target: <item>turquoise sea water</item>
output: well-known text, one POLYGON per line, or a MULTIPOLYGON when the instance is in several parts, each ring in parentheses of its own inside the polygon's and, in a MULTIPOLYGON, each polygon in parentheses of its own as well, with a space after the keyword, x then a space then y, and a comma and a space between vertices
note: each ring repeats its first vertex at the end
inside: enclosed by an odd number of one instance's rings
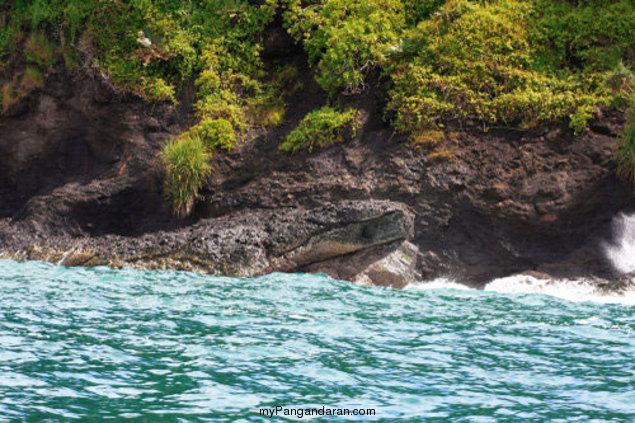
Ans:
POLYGON ((635 306, 573 302, 547 296, 446 289, 400 291, 355 285, 321 276, 275 274, 255 279, 219 278, 179 272, 65 268, 37 262, 0 261, 0 421, 68 421, 100 421, 106 419, 137 421, 275 421, 259 414, 259 407, 318 407, 375 409, 376 415, 362 418, 367 420, 494 421, 633 421, 635 417, 635 306))

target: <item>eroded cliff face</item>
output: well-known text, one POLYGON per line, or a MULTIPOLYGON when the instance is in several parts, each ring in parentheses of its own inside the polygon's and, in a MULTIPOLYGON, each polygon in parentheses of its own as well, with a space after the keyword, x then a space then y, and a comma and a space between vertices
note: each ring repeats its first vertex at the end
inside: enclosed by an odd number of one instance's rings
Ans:
POLYGON ((254 134, 236 150, 213 157, 214 171, 191 217, 181 222, 173 219, 164 203, 162 187, 163 168, 157 154, 166 141, 187 127, 187 111, 165 106, 149 106, 133 98, 119 96, 98 77, 83 73, 72 76, 57 73, 43 90, 1 122, 0 135, 0 251, 6 257, 50 260, 70 265, 123 265, 194 270, 217 274, 250 276, 273 271, 325 272, 337 278, 401 288, 411 280, 448 276, 477 286, 495 277, 534 269, 557 276, 584 276, 617 277, 603 256, 599 244, 610 237, 611 219, 619 211, 634 207, 633 194, 615 178, 615 141, 623 126, 623 117, 615 113, 599 117, 585 134, 575 138, 565 126, 532 131, 501 129, 448 131, 442 145, 450 154, 435 158, 427 150, 412 147, 395 136, 382 120, 381 96, 371 93, 357 101, 365 124, 353 141, 323 150, 292 155, 278 151, 278 145, 291 128, 323 95, 310 86, 302 94, 288 100, 288 123, 275 131, 254 134))

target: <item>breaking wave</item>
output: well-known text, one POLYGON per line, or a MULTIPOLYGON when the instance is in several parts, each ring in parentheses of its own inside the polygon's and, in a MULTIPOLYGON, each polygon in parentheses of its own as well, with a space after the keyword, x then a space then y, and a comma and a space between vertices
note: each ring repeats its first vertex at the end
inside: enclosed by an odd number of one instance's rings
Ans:
MULTIPOLYGON (((538 294, 547 295, 570 301, 580 302, 615 303, 627 305, 635 305, 635 290, 628 290, 622 293, 601 291, 591 281, 559 279, 542 279, 529 275, 519 274, 492 280, 484 287, 482 291, 509 294, 538 294)), ((427 282, 418 282, 408 285, 405 289, 416 290, 462 290, 479 291, 451 279, 440 278, 427 282)))
MULTIPOLYGON (((622 292, 607 292, 599 289, 593 281, 582 279, 561 279, 541 278, 526 274, 517 274, 510 276, 495 279, 486 284, 483 291, 495 292, 509 294, 543 294, 571 301, 589 301, 603 303, 619 303, 627 305, 635 305, 635 291, 632 287, 622 292)), ((613 243, 602 245, 607 257, 617 272, 623 275, 628 273, 635 272, 635 214, 631 215, 621 214, 614 219, 614 228, 615 238, 613 243)), ((469 290, 470 288, 451 278, 439 278, 428 282, 418 282, 410 284, 407 289, 421 290, 452 289, 469 290)), ((635 276, 631 282, 635 287, 635 276)))

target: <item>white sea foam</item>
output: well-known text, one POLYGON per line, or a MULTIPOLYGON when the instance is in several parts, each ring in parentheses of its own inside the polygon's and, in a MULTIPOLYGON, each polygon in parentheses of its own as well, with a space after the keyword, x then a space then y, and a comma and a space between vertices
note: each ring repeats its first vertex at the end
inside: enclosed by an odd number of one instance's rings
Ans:
MULTIPOLYGON (((485 286, 484 291, 514 294, 539 294, 548 295, 572 301, 588 301, 606 303, 619 303, 627 305, 635 305, 635 290, 631 288, 624 292, 604 292, 598 289, 596 284, 592 281, 581 279, 546 279, 524 274, 519 274, 492 280, 485 286)), ((635 272, 635 214, 630 215, 620 214, 614 219, 614 242, 603 246, 606 255, 613 265, 616 271, 622 274, 635 272)), ((459 290, 469 290, 469 287, 449 278, 440 278, 425 282, 417 282, 409 284, 405 289, 420 290, 452 289, 459 290)), ((635 276, 632 281, 635 286, 635 276)))
POLYGON ((502 293, 527 294, 541 294, 548 295, 572 301, 588 301, 606 303, 619 303, 627 305, 635 305, 635 291, 629 290, 623 293, 603 292, 599 290, 592 282, 583 280, 553 279, 541 279, 528 275, 520 274, 496 279, 487 284, 484 289, 486 291, 492 291, 502 293))
MULTIPOLYGON (((484 287, 483 291, 511 294, 538 294, 547 295, 575 302, 583 302, 587 301, 603 303, 618 303, 626 305, 635 305, 635 290, 628 290, 623 293, 605 292, 598 289, 592 281, 559 279, 542 279, 529 275, 519 274, 492 280, 484 287)), ((474 290, 468 286, 447 278, 439 278, 425 282, 415 282, 408 285, 405 289, 410 290, 438 290, 442 289, 463 290, 474 290)))
POLYGON ((619 214, 614 221, 614 226, 616 238, 612 245, 606 244, 604 248, 606 254, 616 270, 621 273, 635 272, 635 214, 629 215, 619 214))
POLYGON ((446 278, 438 278, 430 281, 420 282, 414 282, 407 285, 404 289, 417 290, 429 290, 444 289, 467 290, 472 289, 466 285, 462 284, 450 279, 446 278))

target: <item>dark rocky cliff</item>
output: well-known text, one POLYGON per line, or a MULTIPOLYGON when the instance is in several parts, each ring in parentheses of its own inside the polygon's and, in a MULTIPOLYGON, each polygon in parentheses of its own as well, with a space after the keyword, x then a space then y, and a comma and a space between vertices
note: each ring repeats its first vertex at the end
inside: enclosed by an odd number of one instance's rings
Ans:
POLYGON ((358 100, 365 125, 353 141, 319 151, 289 155, 277 150, 284 133, 324 95, 310 87, 289 101, 290 124, 273 132, 255 134, 238 149, 213 158, 214 172, 191 217, 181 222, 173 219, 163 201, 162 166, 157 156, 164 142, 187 127, 187 96, 183 96, 184 109, 147 105, 136 99, 116 94, 99 77, 84 71, 75 75, 58 74, 38 93, 3 119, 0 130, 0 252, 6 257, 41 259, 72 265, 102 264, 198 270, 215 274, 254 275, 277 270, 324 272, 338 278, 402 287, 408 280, 450 276, 478 286, 491 278, 534 269, 559 276, 583 276, 616 277, 599 250, 600 241, 610 239, 611 218, 619 211, 634 207, 633 194, 616 179, 614 153, 624 117, 613 113, 598 118, 584 135, 575 138, 566 126, 524 132, 509 129, 457 130, 446 141, 450 157, 437 157, 400 141, 382 121, 380 98, 369 94, 358 100))

